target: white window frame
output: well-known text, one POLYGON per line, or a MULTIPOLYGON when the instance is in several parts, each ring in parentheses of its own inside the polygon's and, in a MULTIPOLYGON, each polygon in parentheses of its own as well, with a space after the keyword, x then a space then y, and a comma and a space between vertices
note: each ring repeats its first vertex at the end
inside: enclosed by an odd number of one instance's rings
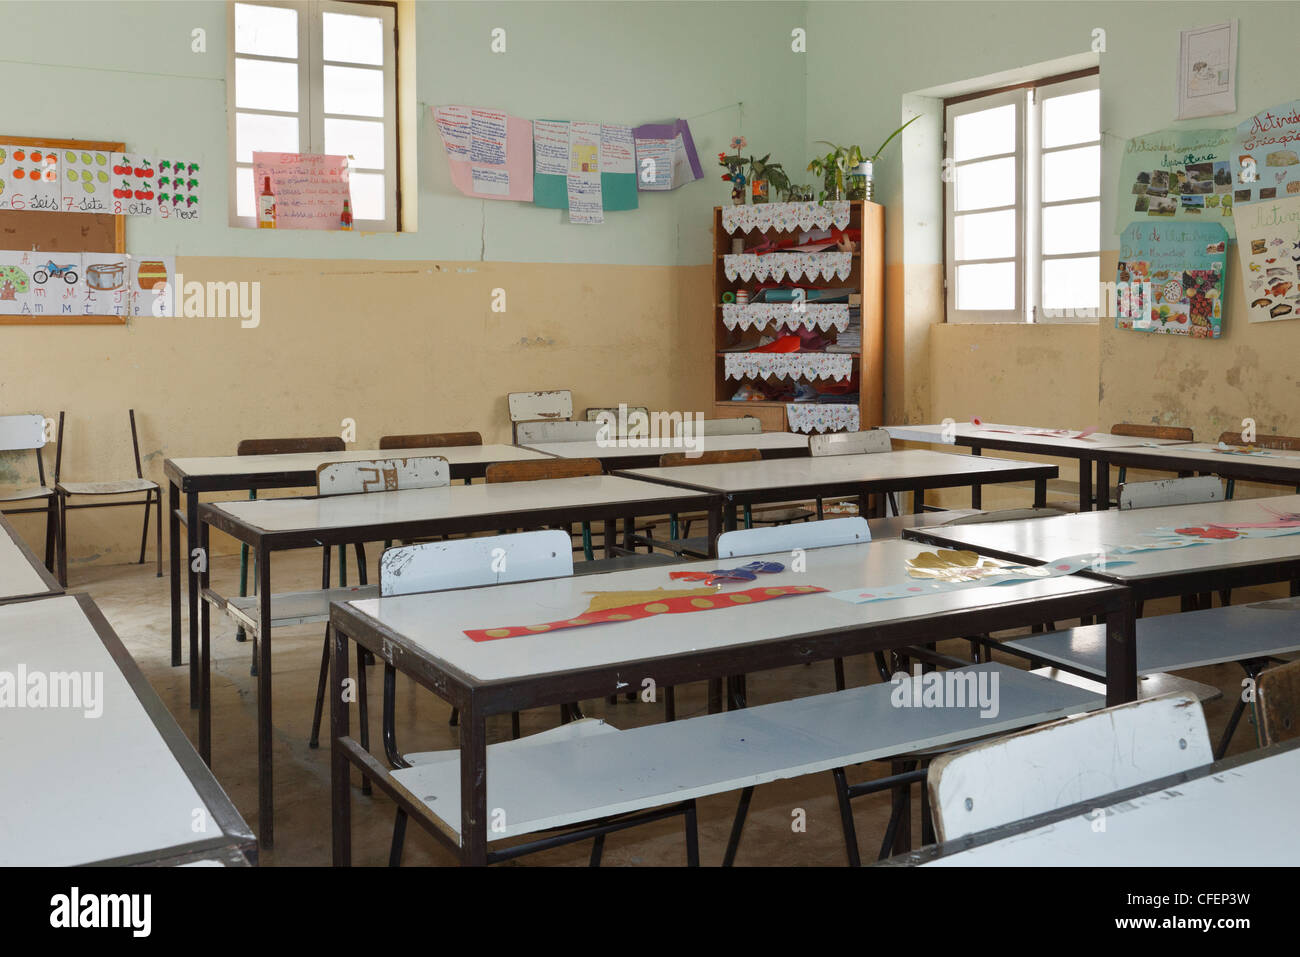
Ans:
POLYGON ((1099 249, 1043 256, 1041 249, 1043 208, 1100 201, 1100 174, 1097 195, 1044 203, 1041 197, 1043 159, 1049 153, 1100 145, 1100 138, 1048 149, 1042 147, 1042 99, 1099 88, 1099 73, 1092 72, 1086 75, 1061 79, 1050 78, 945 104, 945 153, 953 149, 955 118, 1013 103, 1016 107, 1016 152, 995 154, 945 164, 952 172, 945 176, 944 197, 945 249, 944 273, 946 321, 954 323, 1060 323, 1097 322, 1097 315, 1049 318, 1043 315, 1041 292, 1043 261, 1101 254, 1099 249), (960 167, 1015 155, 1016 197, 1015 205, 965 211, 961 215, 1011 209, 1015 211, 1016 246, 1015 265, 1016 300, 1013 309, 999 310, 957 309, 956 266, 986 262, 1008 262, 1010 257, 956 260, 956 172, 960 167))
MULTIPOLYGON (((297 12, 298 33, 299 153, 325 153, 324 123, 326 119, 353 119, 374 122, 376 117, 323 112, 323 67, 332 65, 364 69, 367 65, 323 59, 322 13, 375 17, 384 25, 384 62, 381 68, 384 73, 384 169, 348 165, 353 173, 376 173, 384 176, 385 216, 383 220, 354 218, 354 230, 396 232, 399 228, 399 179, 396 40, 396 11, 395 6, 338 0, 236 0, 250 6, 269 6, 293 9, 297 12)), ((236 106, 235 58, 235 0, 228 0, 228 58, 226 78, 230 176, 228 210, 231 226, 256 228, 256 217, 238 215, 238 172, 253 165, 237 159, 237 113, 279 116, 293 116, 285 112, 236 106)), ((237 58, 277 62, 296 62, 286 58, 241 52, 237 58)))

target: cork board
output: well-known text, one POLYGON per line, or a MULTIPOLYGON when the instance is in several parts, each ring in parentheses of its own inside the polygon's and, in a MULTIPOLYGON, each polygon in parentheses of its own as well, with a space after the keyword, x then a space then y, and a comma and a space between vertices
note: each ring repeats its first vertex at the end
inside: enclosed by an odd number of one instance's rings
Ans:
MULTIPOLYGON (((125 216, 105 213, 69 213, 54 211, 0 210, 0 249, 60 252, 106 252, 125 253, 125 216)), ((124 142, 5 136, 0 133, 0 141, 5 145, 114 152, 125 152, 124 142)), ((124 325, 127 317, 111 315, 58 315, 38 316, 0 316, 0 325, 124 325)))

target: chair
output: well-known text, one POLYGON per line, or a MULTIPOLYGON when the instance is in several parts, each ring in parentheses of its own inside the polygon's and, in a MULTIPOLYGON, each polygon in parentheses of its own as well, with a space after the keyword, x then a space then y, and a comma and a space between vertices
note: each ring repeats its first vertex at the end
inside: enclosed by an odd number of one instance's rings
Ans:
MULTIPOLYGON (((0 416, 0 452, 31 451, 35 453, 39 486, 22 488, 0 494, 0 504, 8 502, 44 502, 44 504, 30 507, 0 509, 0 513, 11 514, 46 513, 45 549, 44 562, 46 568, 52 573, 56 571, 56 547, 58 540, 59 518, 58 497, 54 488, 47 486, 42 454, 46 441, 44 419, 40 414, 0 416)), ((62 437, 64 414, 61 410, 59 414, 53 483, 57 487, 61 463, 62 437)))
POLYGON ((674 426, 676 435, 692 433, 696 436, 710 436, 760 434, 762 429, 760 420, 754 416, 740 416, 738 417, 700 420, 698 430, 694 426, 694 420, 688 418, 674 426))
POLYGON ((928 790, 937 837, 943 842, 1086 801, 1213 762, 1213 755, 1201 705, 1192 695, 1178 694, 1143 700, 1048 724, 935 758, 928 770, 928 790))
MULTIPOLYGON (((1194 434, 1192 429, 1183 427, 1171 426, 1162 426, 1146 424, 1121 423, 1111 426, 1110 434, 1138 438, 1170 440, 1189 443, 1194 441, 1194 434)), ((1126 482, 1127 466, 1119 466, 1117 484, 1121 485, 1126 482)))
MULTIPOLYGON (((455 447, 476 446, 483 446, 481 433, 475 431, 431 433, 381 436, 379 443, 379 450, 400 450, 455 447)), ((473 482, 467 477, 462 481, 467 485, 473 482)))
POLYGON ((554 391, 510 393, 506 396, 512 429, 512 441, 517 445, 519 441, 517 431, 519 423, 523 422, 543 420, 550 421, 565 421, 573 419, 573 402, 571 390, 558 390, 554 391))
MULTIPOLYGON (((1118 507, 1122 510, 1223 501, 1225 496, 1221 480, 1216 476, 1183 477, 1148 482, 1120 484, 1118 494, 1118 507)), ((1224 606, 1230 604, 1231 589, 1222 589, 1220 593, 1221 602, 1224 606)), ((1208 592, 1204 597, 1205 607, 1211 607, 1208 592)), ((1197 605, 1185 603, 1185 611, 1197 605)), ((1137 614, 1141 615, 1140 603, 1137 614)))
POLYGON ((540 443, 563 442, 596 441, 604 428, 604 424, 596 421, 534 421, 519 423, 516 428, 517 442, 524 445, 540 443))
MULTIPOLYGON (((810 454, 815 457, 854 454, 872 454, 893 451, 891 436, 886 430, 878 428, 856 432, 833 433, 817 434, 810 437, 810 454)), ((895 516, 900 515, 896 494, 891 492, 886 494, 886 500, 895 516)), ((822 498, 816 500, 817 519, 822 519, 824 512, 822 498)))
MULTIPOLYGON (((652 534, 636 538, 637 543, 647 545, 652 551, 656 548, 662 548, 676 555, 704 559, 708 558, 710 543, 707 536, 689 537, 690 518, 682 526, 680 514, 673 511, 670 515, 670 539, 666 541, 655 539, 652 534), (680 529, 682 537, 678 537, 680 529)), ((733 449, 708 451, 692 455, 682 452, 663 453, 658 463, 661 468, 760 461, 761 455, 758 449, 733 449)), ((745 506, 746 527, 752 527, 750 508, 745 506)))
MULTIPOLYGON (((1300 438, 1280 435, 1256 436, 1253 443, 1245 442, 1241 432, 1232 432, 1226 431, 1220 434, 1218 441, 1223 444, 1233 446, 1240 446, 1253 445, 1259 448, 1283 451, 1292 451, 1300 449, 1300 438)), ((1226 497, 1230 500, 1234 497, 1235 489, 1235 479, 1229 478, 1227 482, 1227 488, 1226 497)), ((1300 486, 1296 486, 1296 492, 1300 495, 1300 486)))
POLYGON ((147 545, 150 505, 156 505, 157 513, 156 544, 156 577, 162 577, 162 528, 161 513, 162 501, 161 488, 157 483, 143 478, 134 410, 128 411, 131 431, 136 477, 131 479, 89 482, 57 482, 55 488, 59 501, 59 583, 67 586, 67 512, 72 509, 101 508, 144 505, 144 519, 138 564, 143 564, 147 545), (72 505, 68 500, 74 496, 113 496, 143 492, 145 496, 143 500, 100 502, 72 505))
MULTIPOLYGON (((411 458, 328 463, 320 465, 317 470, 317 494, 321 497, 406 489, 446 487, 450 484, 449 464, 445 458, 432 456, 411 458)), ((330 626, 326 624, 309 747, 317 749, 330 661, 330 626)), ((368 739, 364 648, 357 647, 359 720, 363 743, 368 739)), ((364 588, 368 585, 364 546, 359 542, 354 545, 357 560, 360 585, 364 588)), ((329 548, 325 552, 322 589, 329 589, 329 548)), ((328 621, 328 605, 323 611, 328 621)))
POLYGON ((585 410, 585 420, 589 422, 595 422, 600 420, 602 416, 615 423, 628 426, 625 431, 626 435, 630 437, 648 437, 650 426, 650 411, 648 407, 638 407, 622 406, 626 418, 620 424, 619 419, 620 407, 590 407, 585 410), (642 417, 637 424, 645 423, 643 429, 632 426, 633 419, 638 416, 642 417))
POLYGON ((1294 661, 1261 673, 1258 679, 1256 689, 1256 706, 1262 745, 1266 746, 1300 737, 1300 661, 1294 661))

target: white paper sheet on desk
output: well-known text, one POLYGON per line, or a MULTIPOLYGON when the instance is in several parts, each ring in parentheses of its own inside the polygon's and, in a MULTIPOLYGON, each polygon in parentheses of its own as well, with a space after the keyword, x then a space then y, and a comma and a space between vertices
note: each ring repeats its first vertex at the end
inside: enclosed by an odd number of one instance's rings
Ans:
MULTIPOLYGON (((1094 566, 1105 559, 1104 555, 1094 553, 1057 559, 1040 566, 1007 566, 1000 572, 972 581, 931 581, 912 579, 905 582, 851 589, 830 593, 829 597, 855 604, 884 600, 916 597, 964 589, 997 586, 1072 574, 1094 566)), ((1126 563, 1106 561, 1111 566, 1126 563)))

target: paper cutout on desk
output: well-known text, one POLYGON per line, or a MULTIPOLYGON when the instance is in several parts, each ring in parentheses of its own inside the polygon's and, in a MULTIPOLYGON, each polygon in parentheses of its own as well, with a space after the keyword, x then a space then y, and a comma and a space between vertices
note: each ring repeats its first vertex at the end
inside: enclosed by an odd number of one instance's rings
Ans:
POLYGON ((681 614, 733 607, 782 598, 826 592, 825 588, 810 585, 761 587, 738 592, 668 598, 585 613, 571 619, 531 625, 469 630, 464 632, 472 641, 481 642, 523 636, 534 636, 555 631, 606 623, 642 619, 664 614, 681 614))
MULTIPOLYGON (((1092 427, 1075 433, 1065 429, 1045 430, 1031 430, 981 428, 982 432, 1011 434, 1038 437, 1078 439, 1079 440, 1086 439, 1098 431, 1097 427, 1092 427)), ((972 424, 979 424, 977 419, 972 424)))
POLYGON ((463 194, 477 198, 529 202, 533 200, 533 131, 531 121, 510 116, 503 111, 454 105, 431 108, 448 159, 452 184, 463 194))
MULTIPOLYGON (((1017 565, 979 556, 972 552, 953 550, 941 550, 937 553, 923 553, 908 562, 910 576, 919 571, 920 576, 904 582, 858 588, 831 593, 829 597, 854 604, 917 597, 970 588, 1011 584, 1070 575, 1097 565, 1106 558, 1098 553, 1061 558, 1038 566, 1017 565), (975 555, 976 564, 966 564, 970 555, 975 555)), ((1111 566, 1125 563, 1106 561, 1111 566)))
POLYGON ((254 176, 254 205, 268 175, 275 201, 275 229, 339 230, 345 200, 350 201, 350 170, 347 156, 341 155, 253 152, 254 176))
POLYGON ((730 581, 755 581, 759 574, 772 574, 784 571, 785 566, 781 563, 756 561, 738 568, 732 569, 720 569, 704 572, 675 571, 668 574, 671 580, 700 581, 710 585, 730 581))
POLYGON ((659 588, 639 591, 592 591, 584 593, 593 596, 588 604, 587 613, 605 611, 630 605, 641 604, 673 598, 698 597, 718 594, 715 588, 670 589, 659 588))

